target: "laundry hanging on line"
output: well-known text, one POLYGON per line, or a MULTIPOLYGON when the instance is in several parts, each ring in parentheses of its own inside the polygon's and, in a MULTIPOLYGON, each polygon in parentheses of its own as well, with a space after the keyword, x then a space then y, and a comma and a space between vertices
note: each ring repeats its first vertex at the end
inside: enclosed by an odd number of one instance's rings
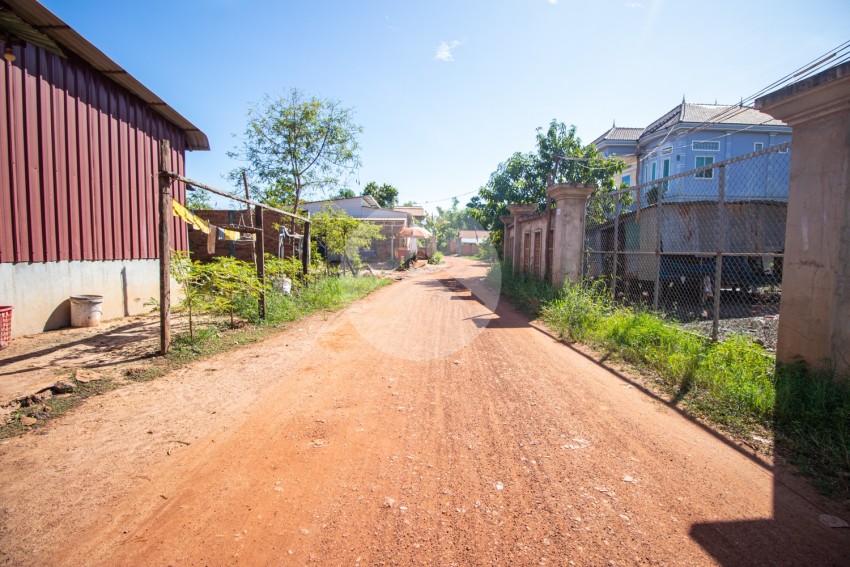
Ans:
MULTIPOLYGON (((242 235, 239 231, 221 228, 214 225, 203 219, 189 210, 176 200, 172 199, 172 207, 174 215, 182 219, 189 225, 205 234, 215 234, 218 240, 226 240, 237 241, 242 239, 242 235)), ((250 239, 254 240, 254 235, 250 233, 250 239)), ((209 251, 210 245, 209 238, 207 244, 209 251)))
POLYGON ((192 225, 196 229, 208 235, 211 231, 210 224, 206 221, 190 211, 176 200, 172 199, 172 207, 174 215, 184 220, 188 224, 192 225))

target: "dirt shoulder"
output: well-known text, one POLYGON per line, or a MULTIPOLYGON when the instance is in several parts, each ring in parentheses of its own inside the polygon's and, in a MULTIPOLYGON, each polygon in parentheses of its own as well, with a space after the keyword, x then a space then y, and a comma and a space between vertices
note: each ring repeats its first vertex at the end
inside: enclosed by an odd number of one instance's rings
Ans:
POLYGON ((850 530, 827 529, 818 520, 820 513, 842 513, 804 486, 773 475, 773 466, 687 418, 634 385, 529 325, 529 321, 482 289, 483 265, 452 258, 444 270, 413 277, 382 289, 338 314, 314 316, 262 342, 189 365, 156 381, 131 385, 97 397, 42 430, 0 443, 0 560, 6 564, 125 565, 411 564, 742 565, 841 564, 850 552, 850 530))

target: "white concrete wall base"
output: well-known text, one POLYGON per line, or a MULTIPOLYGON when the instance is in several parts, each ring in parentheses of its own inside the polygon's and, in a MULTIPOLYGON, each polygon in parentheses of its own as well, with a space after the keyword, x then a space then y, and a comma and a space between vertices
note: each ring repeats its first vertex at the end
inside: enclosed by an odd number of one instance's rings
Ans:
POLYGON ((159 260, 114 261, 67 261, 44 263, 0 263, 0 305, 13 305, 12 338, 19 336, 70 326, 70 295, 104 295, 102 320, 106 320, 148 312, 150 308, 143 305, 149 298, 159 298, 159 260))

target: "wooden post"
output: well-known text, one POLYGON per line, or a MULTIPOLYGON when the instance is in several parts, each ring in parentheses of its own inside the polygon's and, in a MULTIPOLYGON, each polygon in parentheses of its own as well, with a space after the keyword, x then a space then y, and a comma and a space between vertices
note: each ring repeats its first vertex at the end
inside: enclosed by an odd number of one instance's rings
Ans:
MULTIPOLYGON (((249 185, 246 170, 242 170, 243 187, 244 185, 245 195, 246 201, 250 201, 249 185)), ((251 209, 250 205, 246 205, 246 214, 251 227, 256 227, 254 219, 251 213, 251 209)), ((252 250, 252 259, 256 266, 259 271, 259 265, 255 250, 252 250)), ((263 228, 262 224, 261 222, 259 228, 263 228)))
POLYGON ((170 166, 170 142, 162 139, 159 144, 159 251, 160 267, 160 334, 161 342, 160 353, 163 355, 167 354, 170 347, 171 338, 170 319, 170 261, 171 257, 170 230, 172 215, 169 172, 170 166))
MULTIPOLYGON (((303 275, 305 279, 308 274, 311 260, 310 255, 310 247, 311 220, 304 223, 302 243, 302 263, 303 275)), ((309 220, 309 211, 308 214, 308 218, 309 220)))
POLYGON ((262 321, 266 319, 265 290, 264 267, 264 236, 263 207, 260 205, 255 205, 255 213, 256 223, 261 231, 255 233, 255 251, 257 276, 261 286, 261 290, 258 299, 259 317, 262 321))

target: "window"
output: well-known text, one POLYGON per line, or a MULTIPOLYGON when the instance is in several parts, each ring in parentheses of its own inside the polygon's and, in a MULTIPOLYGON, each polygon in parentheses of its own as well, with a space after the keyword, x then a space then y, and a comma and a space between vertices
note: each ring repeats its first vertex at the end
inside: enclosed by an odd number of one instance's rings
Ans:
POLYGON ((754 151, 759 151, 764 149, 764 143, 762 142, 755 142, 754 145, 754 151))
POLYGON ((622 178, 622 183, 627 185, 628 186, 632 185, 631 184, 630 179, 630 175, 624 175, 622 178))
POLYGON ((651 181, 654 181, 657 177, 657 165, 656 163, 652 163, 651 168, 651 181))
MULTIPOLYGON (((667 158, 663 160, 662 167, 662 178, 667 178, 670 174, 670 167, 671 159, 667 158)), ((665 191, 668 187, 668 182, 664 181, 662 185, 665 191)))
POLYGON ((692 141, 692 149, 700 151, 720 151, 720 141, 692 141))
MULTIPOLYGON (((696 159, 695 166, 697 169, 708 166, 712 165, 714 162, 714 158, 710 156, 697 156, 696 159)), ((700 171, 695 174, 695 178, 709 179, 713 179, 713 169, 709 169, 704 171, 700 171)))

